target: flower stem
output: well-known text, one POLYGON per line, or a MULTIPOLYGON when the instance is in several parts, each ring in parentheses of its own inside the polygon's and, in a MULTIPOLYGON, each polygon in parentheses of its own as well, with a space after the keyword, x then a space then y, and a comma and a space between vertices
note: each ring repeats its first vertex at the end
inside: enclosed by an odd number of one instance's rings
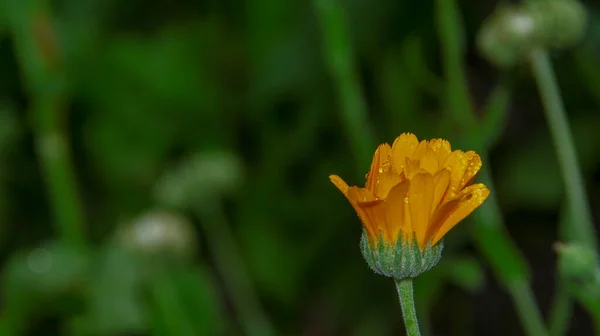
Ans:
POLYGON ((413 282, 412 278, 405 278, 400 280, 395 280, 396 287, 400 302, 405 326, 407 332, 407 336, 421 336, 420 332, 416 314, 413 292, 413 282))
POLYGON ((532 54, 531 59, 534 74, 538 87, 559 161, 559 165, 562 172, 565 190, 571 214, 571 220, 564 221, 565 225, 570 225, 569 235, 572 239, 584 244, 590 248, 596 249, 597 244, 596 240, 583 179, 581 174, 573 140, 561 95, 549 57, 545 51, 537 50, 532 54))
POLYGON ((83 205, 79 193, 66 128, 68 94, 64 69, 61 65, 63 61, 61 57, 59 39, 56 35, 52 14, 47 1, 35 1, 25 7, 14 0, 7 11, 12 14, 8 17, 20 67, 30 101, 30 113, 36 139, 36 148, 43 176, 47 186, 50 201, 55 218, 56 228, 63 240, 70 245, 82 248, 86 246, 83 205))
POLYGON ((555 292, 549 315, 549 332, 551 336, 558 336, 565 335, 568 329, 572 311, 571 299, 567 288, 562 279, 558 275, 557 280, 557 284, 555 287, 556 292, 555 292))
POLYGON ((507 287, 512 297, 514 304, 521 319, 523 327, 525 330, 527 335, 532 335, 540 336, 549 335, 547 329, 542 320, 534 298, 534 296, 530 287, 527 283, 521 282, 510 284, 507 287))
POLYGON ((217 269, 221 276, 232 301, 233 306, 239 316, 240 322, 245 334, 252 336, 268 336, 276 334, 275 330, 263 309, 244 263, 243 258, 223 209, 219 207, 211 212, 197 211, 204 224, 204 229, 208 238, 209 248, 213 255, 217 269))
MULTIPOLYGON (((536 50, 532 54, 530 59, 551 134, 563 177, 564 189, 567 197, 567 218, 561 221, 560 236, 561 240, 570 240, 578 242, 592 249, 597 250, 596 236, 586 193, 584 181, 582 176, 574 143, 556 77, 549 56, 545 50, 536 50)), ((564 288, 558 288, 559 292, 557 298, 553 303, 552 313, 550 323, 555 334, 562 335, 571 312, 570 296, 564 288)))
MULTIPOLYGON (((555 289, 554 296, 550 305, 548 321, 550 336, 561 336, 566 334, 570 325, 573 306, 573 297, 569 291, 568 285, 559 272, 556 273, 555 280, 555 289)), ((569 221, 572 217, 571 210, 568 206, 563 206, 560 215, 558 235, 561 240, 569 240, 569 221)))

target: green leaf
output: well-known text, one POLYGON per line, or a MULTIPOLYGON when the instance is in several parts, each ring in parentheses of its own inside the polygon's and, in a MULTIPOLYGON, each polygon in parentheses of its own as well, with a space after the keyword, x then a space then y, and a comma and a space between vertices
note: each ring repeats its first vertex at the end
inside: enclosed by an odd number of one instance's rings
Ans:
POLYGON ((9 309, 35 309, 36 305, 48 299, 54 298, 75 286, 80 286, 84 280, 88 264, 88 255, 80 251, 58 243, 47 243, 35 249, 18 253, 12 256, 8 262, 3 276, 2 287, 3 296, 9 309))
POLYGON ((44 309, 48 310, 46 304, 53 303, 50 307, 60 309, 66 301, 64 295, 74 289, 81 288, 85 282, 85 277, 89 261, 89 256, 83 252, 58 243, 45 243, 37 248, 26 251, 18 252, 12 256, 6 265, 3 273, 1 290, 4 301, 4 313, 0 323, 1 335, 17 333, 28 327, 29 318, 39 315, 44 309))
POLYGON ((147 320, 145 308, 140 298, 142 286, 145 280, 145 273, 141 260, 125 249, 112 245, 108 245, 101 250, 95 261, 95 267, 90 271, 84 299, 86 306, 85 314, 76 318, 71 321, 70 328, 76 335, 115 335, 121 333, 145 332, 147 320))
POLYGON ((165 336, 176 335, 180 336, 207 335, 214 335, 219 334, 223 326, 220 303, 216 294, 216 289, 210 276, 204 269, 197 268, 170 270, 156 277, 150 284, 151 300, 151 327, 153 336, 165 336))

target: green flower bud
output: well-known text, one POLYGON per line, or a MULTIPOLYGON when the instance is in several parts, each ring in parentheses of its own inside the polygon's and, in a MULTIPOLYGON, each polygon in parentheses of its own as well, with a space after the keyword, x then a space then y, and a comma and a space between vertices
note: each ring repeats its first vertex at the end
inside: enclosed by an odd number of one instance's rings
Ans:
POLYGON ((385 244, 383 238, 371 245, 364 231, 363 232, 360 243, 363 256, 369 266, 375 273, 399 280, 408 277, 415 277, 435 266, 441 258, 443 249, 443 240, 441 240, 433 247, 429 243, 422 251, 415 238, 411 243, 407 240, 399 238, 395 245, 391 245, 385 244))
POLYGON ((600 308, 600 265, 598 255, 594 250, 582 245, 556 243, 555 248, 558 254, 558 265, 559 271, 565 282, 570 293, 584 306, 591 311, 598 311, 600 308))
POLYGON ((478 47, 483 56, 494 65, 501 67, 510 67, 524 60, 535 48, 554 48, 558 49, 571 47, 583 39, 586 31, 588 20, 586 10, 580 2, 569 0, 549 0, 515 5, 501 5, 495 11, 483 24, 477 38, 478 47))
MULTIPOLYGON (((598 255, 596 254, 594 250, 578 244, 566 244, 558 243, 554 246, 558 254, 558 267, 561 274, 568 280, 587 286, 600 286, 600 267, 598 255)), ((600 287, 598 289, 600 292, 600 287)))
POLYGON ((198 246, 196 234, 191 223, 184 217, 175 213, 163 211, 150 211, 132 220, 120 227, 116 233, 116 240, 123 245, 133 250, 152 255, 165 254, 181 259, 189 259, 194 257, 198 246))
POLYGON ((211 208, 220 201, 221 197, 232 193, 241 185, 243 174, 243 165, 239 158, 232 153, 219 151, 215 152, 200 153, 190 157, 168 170, 157 182, 154 193, 159 204, 175 208, 192 209, 200 207, 211 208))

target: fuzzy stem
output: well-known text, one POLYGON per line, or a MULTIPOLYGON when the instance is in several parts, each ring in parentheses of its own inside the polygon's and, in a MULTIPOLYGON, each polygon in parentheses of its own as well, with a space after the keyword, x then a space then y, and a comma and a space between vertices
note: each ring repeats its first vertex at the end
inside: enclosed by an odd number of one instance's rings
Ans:
POLYGON ((415 306, 414 302, 413 287, 413 282, 412 278, 405 278, 400 280, 395 280, 396 287, 400 302, 405 326, 407 332, 407 336, 421 336, 417 319, 415 306))

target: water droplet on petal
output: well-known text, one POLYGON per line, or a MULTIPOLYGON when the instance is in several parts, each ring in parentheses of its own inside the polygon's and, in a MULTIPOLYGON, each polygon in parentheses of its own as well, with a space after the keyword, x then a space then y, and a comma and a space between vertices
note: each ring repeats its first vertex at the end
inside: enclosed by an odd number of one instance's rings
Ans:
POLYGON ((409 202, 409 198, 407 197, 404 198, 404 203, 408 204, 409 202))

